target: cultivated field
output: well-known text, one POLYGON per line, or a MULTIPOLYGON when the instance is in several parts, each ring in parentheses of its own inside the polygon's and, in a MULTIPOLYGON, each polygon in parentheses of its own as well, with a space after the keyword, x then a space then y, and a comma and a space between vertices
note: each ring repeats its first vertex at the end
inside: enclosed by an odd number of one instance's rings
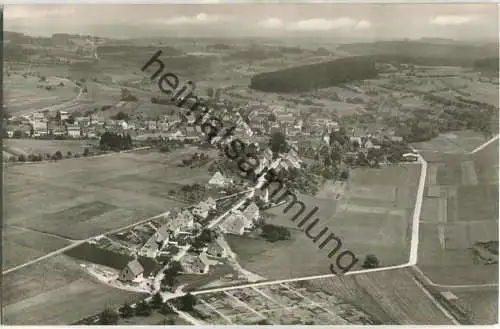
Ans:
POLYGON ((73 323, 81 319, 98 313, 108 306, 118 307, 125 302, 140 298, 141 294, 119 290, 100 283, 85 274, 77 262, 66 256, 58 255, 3 276, 2 289, 3 324, 12 325, 60 325, 73 323))
POLYGON ((286 204, 268 211, 272 216, 268 223, 288 227, 292 236, 291 240, 271 243, 247 237, 229 236, 228 240, 232 248, 239 256, 242 266, 253 272, 269 278, 280 279, 298 276, 330 273, 329 266, 335 259, 335 254, 330 260, 327 255, 336 247, 333 241, 321 250, 317 246, 332 232, 342 240, 342 251, 351 250, 360 260, 353 269, 359 268, 367 253, 377 254, 382 266, 400 265, 408 261, 410 236, 414 202, 420 169, 419 165, 412 164, 402 166, 386 167, 379 169, 356 169, 352 174, 345 195, 338 200, 304 196, 297 196, 303 201, 307 208, 300 218, 304 218, 316 205, 319 209, 312 218, 319 218, 318 223, 308 233, 314 238, 326 227, 329 231, 323 235, 316 244, 306 236, 304 231, 309 224, 304 225, 301 230, 291 220, 300 207, 296 206, 287 213, 283 212, 286 204))
POLYGON ((453 324, 450 320, 442 313, 414 280, 410 269, 399 269, 366 274, 354 274, 342 277, 262 285, 256 287, 234 288, 224 288, 217 292, 195 292, 200 301, 191 315, 207 324, 254 324, 265 319, 268 324, 281 324, 285 325, 298 324, 336 325, 357 324, 413 324, 430 325, 453 324))
POLYGON ((434 304, 414 280, 410 269, 398 269, 364 274, 354 274, 340 278, 312 280, 307 282, 306 287, 312 286, 319 290, 333 295, 362 309, 376 319, 385 324, 397 324, 408 325, 412 324, 431 325, 448 325, 453 324, 434 304))
POLYGON ((374 321, 361 310, 350 304, 344 303, 334 296, 323 293, 311 293, 311 291, 305 291, 293 283, 283 283, 250 288, 237 288, 219 292, 197 294, 199 302, 191 315, 208 324, 255 324, 261 321, 265 321, 269 324, 291 325, 296 324, 340 325, 353 324, 370 324, 374 321))
POLYGON ((418 265, 427 276, 437 284, 450 285, 482 284, 498 282, 498 265, 494 264, 488 265, 476 258, 471 248, 477 242, 498 241, 498 141, 472 155, 446 155, 438 152, 431 156, 423 155, 429 159, 428 175, 426 184, 427 188, 438 192, 432 195, 426 194, 424 198, 420 228, 420 239, 418 265))
POLYGON ((428 151, 450 153, 462 153, 471 151, 486 141, 485 137, 479 133, 471 131, 458 131, 441 134, 437 137, 429 141, 412 144, 417 150, 428 151))
POLYGON ((98 140, 47 140, 25 139, 4 139, 3 144, 4 148, 9 149, 21 150, 26 154, 40 154, 44 155, 48 153, 52 155, 59 150, 65 157, 68 151, 74 154, 78 153, 83 154, 84 148, 98 145, 98 140))
POLYGON ((177 163, 185 156, 194 152, 195 148, 176 150, 170 154, 150 153, 124 153, 105 156, 60 161, 56 163, 46 163, 9 167, 5 170, 4 185, 5 191, 4 212, 4 223, 33 229, 54 234, 73 239, 82 239, 130 224, 166 211, 179 204, 166 198, 168 191, 178 183, 195 183, 205 184, 210 177, 204 168, 194 169, 176 167, 177 163))

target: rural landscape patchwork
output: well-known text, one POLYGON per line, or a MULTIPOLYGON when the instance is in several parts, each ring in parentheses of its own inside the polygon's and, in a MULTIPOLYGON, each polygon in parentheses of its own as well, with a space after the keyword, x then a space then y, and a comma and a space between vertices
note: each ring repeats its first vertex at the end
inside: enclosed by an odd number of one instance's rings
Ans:
POLYGON ((498 12, 496 4, 222 4, 96 5, 5 5, 3 25, 2 186, 1 325, 408 325, 481 325, 498 323, 499 73, 498 12))

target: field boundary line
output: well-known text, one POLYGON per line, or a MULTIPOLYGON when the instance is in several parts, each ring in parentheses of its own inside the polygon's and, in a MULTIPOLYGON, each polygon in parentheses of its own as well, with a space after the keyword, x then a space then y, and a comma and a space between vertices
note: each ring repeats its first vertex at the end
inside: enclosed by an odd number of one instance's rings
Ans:
POLYGON ((470 152, 466 153, 467 154, 473 154, 481 150, 498 139, 499 139, 500 135, 498 133, 497 135, 491 138, 491 139, 479 146, 477 148, 470 152))
POLYGON ((435 287, 444 288, 448 288, 452 289, 454 288, 458 289, 463 288, 483 288, 494 287, 498 287, 498 283, 475 284, 467 285, 443 285, 436 283, 429 278, 418 266, 412 266, 411 268, 417 272, 422 277, 425 282, 431 286, 435 287))

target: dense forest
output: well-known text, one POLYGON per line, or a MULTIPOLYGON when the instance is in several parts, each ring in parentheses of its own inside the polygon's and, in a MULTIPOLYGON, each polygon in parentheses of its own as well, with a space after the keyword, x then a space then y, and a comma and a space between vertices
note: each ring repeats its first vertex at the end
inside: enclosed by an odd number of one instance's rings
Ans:
MULTIPOLYGON (((372 43, 357 43, 340 45, 337 49, 358 55, 386 55, 407 56, 413 58, 423 58, 429 61, 432 59, 436 64, 426 64, 429 65, 441 65, 474 66, 474 62, 479 59, 498 56, 498 44, 493 44, 475 45, 455 43, 437 43, 418 41, 381 41, 372 43)), ((424 64, 422 63, 413 63, 416 64, 424 64)))
POLYGON ((288 68, 283 70, 259 74, 252 77, 250 88, 263 91, 289 93, 306 91, 317 88, 322 88, 358 80, 374 78, 377 76, 377 72, 374 59, 366 56, 343 58, 328 62, 288 68))
POLYGON ((493 57, 489 58, 486 58, 474 61, 474 67, 479 71, 486 72, 490 72, 494 73, 498 76, 500 58, 498 57, 493 57))

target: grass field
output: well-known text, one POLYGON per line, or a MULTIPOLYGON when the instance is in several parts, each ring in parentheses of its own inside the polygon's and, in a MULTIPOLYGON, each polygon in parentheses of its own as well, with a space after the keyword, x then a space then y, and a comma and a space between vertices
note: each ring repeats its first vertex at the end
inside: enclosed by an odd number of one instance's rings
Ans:
POLYGON ((5 190, 5 208, 4 222, 9 225, 16 225, 54 234, 73 239, 81 239, 100 234, 115 228, 122 227, 166 211, 179 203, 164 198, 173 185, 179 182, 205 184, 210 177, 204 168, 193 169, 177 167, 177 163, 188 154, 195 152, 195 148, 176 150, 170 154, 150 153, 124 153, 103 157, 83 158, 76 160, 10 167, 5 170, 4 186, 5 190))
POLYGON ((53 236, 51 236, 36 232, 10 227, 4 227, 2 233, 3 239, 2 252, 2 265, 4 271, 16 266, 32 260, 69 245, 69 241, 53 236))
POLYGON ((100 312, 106 306, 119 306, 124 303, 139 298, 141 294, 119 290, 99 283, 84 273, 77 262, 68 257, 59 255, 10 273, 3 277, 2 290, 3 324, 12 325, 57 325, 70 324, 84 318, 100 312))
POLYGON ((498 323, 498 288, 491 288, 487 290, 483 289, 479 291, 462 291, 458 289, 451 290, 451 292, 459 298, 460 302, 465 304, 465 308, 469 311, 470 317, 474 324, 481 325, 490 325, 498 323))
POLYGON ((2 144, 6 150, 10 149, 21 150, 26 154, 35 154, 39 153, 43 155, 47 153, 53 154, 59 150, 65 157, 68 151, 74 154, 78 153, 83 154, 84 149, 93 145, 98 145, 98 141, 90 140, 47 140, 25 139, 5 139, 2 144))
POLYGON ((432 302, 415 282, 410 269, 397 269, 367 274, 356 274, 339 278, 312 280, 305 282, 304 287, 312 287, 324 291, 358 307, 384 324, 397 324, 408 325, 412 324, 429 325, 448 325, 453 324, 432 302))
MULTIPOLYGON (((6 91, 5 100, 5 104, 11 114, 20 114, 33 111, 35 109, 40 109, 48 106, 55 105, 65 102, 73 98, 77 95, 78 91, 73 83, 64 81, 65 87, 59 87, 54 90, 49 91, 42 88, 37 88, 38 78, 29 76, 25 78, 20 75, 13 74, 4 82, 6 91)), ((56 80, 49 80, 49 84, 57 84, 62 81, 56 80)))
MULTIPOLYGON (((413 206, 420 167, 419 165, 407 165, 399 167, 387 167, 379 169, 356 169, 352 174, 345 195, 339 200, 300 195, 296 196, 306 205, 307 209, 300 218, 304 218, 315 206, 320 209, 312 216, 319 219, 318 224, 309 232, 313 237, 326 228, 341 239, 343 245, 341 251, 350 250, 360 259, 359 266, 367 253, 375 253, 383 266, 399 265, 407 262, 409 255, 409 236, 413 206)), ((292 235, 292 240, 268 243, 261 240, 229 235, 228 241, 240 259, 242 266, 255 273, 275 279, 304 275, 324 274, 329 272, 330 263, 335 261, 335 255, 329 260, 328 253, 335 247, 333 242, 321 250, 317 247, 321 242, 315 243, 304 234, 308 224, 300 229, 291 220, 299 207, 295 207, 287 213, 283 213, 286 204, 266 211, 272 215, 268 222, 275 225, 288 227, 292 235)), ((321 241, 330 233, 325 233, 321 241)))

